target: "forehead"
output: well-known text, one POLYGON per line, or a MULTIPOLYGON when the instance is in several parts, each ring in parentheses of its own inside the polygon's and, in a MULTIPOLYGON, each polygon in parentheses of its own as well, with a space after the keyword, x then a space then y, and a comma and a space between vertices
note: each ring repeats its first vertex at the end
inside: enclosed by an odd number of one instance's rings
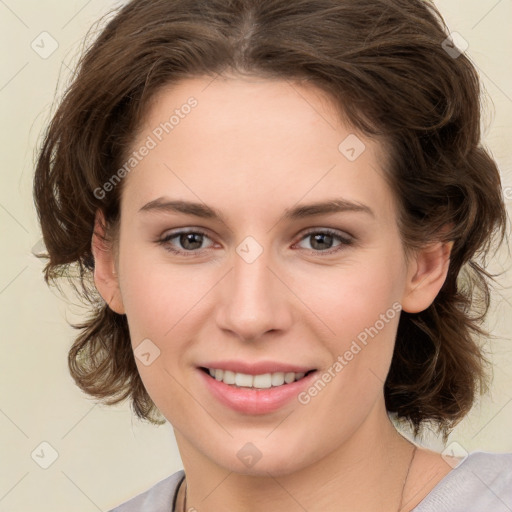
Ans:
POLYGON ((146 145, 151 147, 128 176, 123 195, 139 205, 164 195, 199 200, 212 199, 212 206, 229 205, 241 207, 248 204, 257 205, 259 197, 267 204, 270 194, 278 211, 304 198, 309 202, 334 197, 342 197, 355 201, 370 203, 381 214, 392 214, 392 198, 383 177, 382 165, 385 158, 384 146, 357 133, 341 121, 327 95, 315 87, 285 80, 217 76, 187 79, 159 91, 149 105, 136 140, 130 149, 136 151, 146 145))

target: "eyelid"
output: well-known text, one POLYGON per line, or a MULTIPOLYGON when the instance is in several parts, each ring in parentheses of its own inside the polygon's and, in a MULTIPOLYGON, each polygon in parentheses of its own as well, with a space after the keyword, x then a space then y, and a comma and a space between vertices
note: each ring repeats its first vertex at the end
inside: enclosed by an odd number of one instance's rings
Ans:
POLYGON ((213 241, 208 232, 201 228, 189 227, 183 227, 185 228, 180 228, 166 232, 156 240, 156 243, 172 254, 188 257, 201 256, 207 248, 187 251, 185 250, 171 248, 170 241, 182 234, 199 234, 213 241))
MULTIPOLYGON (((327 234, 332 236, 340 241, 339 245, 335 246, 330 249, 323 250, 303 249, 314 255, 326 256, 335 253, 339 252, 348 246, 352 245, 355 241, 355 237, 345 232, 341 232, 336 229, 330 228, 314 227, 301 232, 296 239, 292 246, 293 247, 312 234, 327 234)), ((167 232, 157 240, 158 244, 164 246, 165 250, 173 254, 182 255, 186 257, 201 256, 208 248, 189 250, 171 249, 170 241, 182 234, 199 234, 211 240, 215 243, 209 234, 206 229, 190 226, 188 227, 179 228, 167 232)))
POLYGON ((305 231, 301 232, 300 236, 299 241, 311 234, 318 233, 326 233, 337 237, 347 242, 355 240, 355 237, 346 232, 331 228, 323 227, 325 228, 318 228, 310 228, 305 231))
POLYGON ((161 235, 160 240, 177 236, 177 235, 190 233, 201 234, 210 238, 208 231, 203 228, 196 227, 192 226, 185 226, 187 227, 173 229, 165 231, 163 235, 161 235))
POLYGON ((355 237, 345 232, 341 232, 336 229, 328 228, 310 228, 300 234, 298 240, 292 245, 296 245, 309 236, 313 234, 327 234, 332 236, 340 241, 340 244, 329 249, 321 251, 316 251, 312 249, 304 249, 311 254, 323 256, 331 255, 339 252, 348 246, 354 245, 355 237))

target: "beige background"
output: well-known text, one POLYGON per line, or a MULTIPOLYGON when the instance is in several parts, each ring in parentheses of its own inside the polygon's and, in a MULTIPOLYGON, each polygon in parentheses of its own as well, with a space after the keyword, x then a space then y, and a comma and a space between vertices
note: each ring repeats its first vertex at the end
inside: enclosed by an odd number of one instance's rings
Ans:
MULTIPOLYGON (((59 92, 69 79, 84 35, 93 22, 116 3, 96 0, 0 0, 0 35, 2 46, 2 65, 0 69, 1 145, 0 230, 2 247, 0 273, 0 336, 2 352, 0 367, 0 433, 1 437, 0 512, 50 511, 55 512, 89 512, 108 510, 180 468, 181 464, 170 426, 154 427, 139 422, 132 416, 128 405, 112 408, 96 405, 79 391, 68 374, 66 356, 74 331, 66 323, 84 313, 78 306, 66 303, 55 290, 48 290, 42 279, 42 263, 31 256, 31 250, 41 239, 31 195, 34 155, 41 129, 48 120, 59 76, 59 92), (59 47, 44 59, 31 46, 32 41, 40 53, 52 50, 52 40, 43 31, 49 32, 59 47), (39 465, 51 462, 52 449, 58 453, 57 459, 45 470, 39 465)), ((437 3, 451 30, 460 33, 469 44, 467 52, 479 68, 487 93, 487 112, 484 125, 485 142, 500 165, 510 213, 512 209, 512 74, 511 70, 512 50, 512 0, 444 0, 437 3)), ((511 344, 512 320, 511 259, 503 249, 493 263, 492 270, 510 269, 502 277, 503 288, 497 290, 488 324, 498 339, 490 344, 496 365, 492 394, 484 399, 452 435, 449 442, 456 442, 467 451, 512 452, 512 356, 511 344)), ((420 442, 441 452, 444 447, 431 435, 420 442)))

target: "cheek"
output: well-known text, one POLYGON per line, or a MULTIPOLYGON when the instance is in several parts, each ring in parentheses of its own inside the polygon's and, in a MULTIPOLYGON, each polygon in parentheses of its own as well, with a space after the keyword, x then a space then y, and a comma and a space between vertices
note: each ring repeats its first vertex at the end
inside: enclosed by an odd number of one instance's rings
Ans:
POLYGON ((391 251, 386 259, 381 251, 378 257, 365 259, 363 264, 354 262, 330 276, 329 280, 319 280, 314 294, 309 294, 311 307, 328 328, 329 334, 324 338, 333 362, 329 374, 324 376, 333 392, 327 400, 332 400, 332 411, 336 411, 336 404, 343 402, 345 406, 364 410, 364 401, 372 402, 381 392, 392 358, 395 338, 401 311, 400 299, 400 288, 403 277, 395 255, 391 251))
POLYGON ((156 259, 154 247, 150 250, 146 247, 132 250, 123 254, 120 259, 121 292, 131 332, 135 342, 140 337, 154 337, 158 339, 165 339, 170 330, 180 321, 207 290, 207 284, 203 278, 198 279, 191 266, 183 265, 172 265, 166 263, 164 249, 157 249, 163 252, 156 259))
POLYGON ((375 251, 359 261, 345 261, 343 267, 331 269, 323 275, 317 275, 313 283, 310 276, 303 282, 304 286, 299 293, 307 298, 306 302, 329 329, 330 338, 336 340, 337 350, 342 350, 348 341, 356 338, 377 323, 377 329, 385 334, 389 331, 388 325, 393 318, 398 317, 397 312, 399 308, 400 289, 403 279, 401 270, 392 256, 386 257, 386 253, 375 251))
POLYGON ((400 305, 398 301, 391 303, 388 295, 369 297, 364 293, 362 298, 339 303, 342 312, 336 316, 333 309, 330 314, 330 323, 336 334, 329 337, 330 341, 326 342, 332 363, 320 372, 316 382, 300 396, 300 402, 314 419, 317 424, 333 426, 327 428, 331 435, 340 439, 351 434, 362 424, 377 402, 382 398, 384 385, 393 355, 394 342, 400 314, 400 305))
POLYGON ((121 288, 136 364, 144 386, 159 409, 164 412, 167 419, 174 419, 171 412, 185 410, 187 406, 187 395, 182 390, 183 368, 187 367, 185 360, 187 353, 185 349, 193 334, 191 324, 196 313, 194 305, 205 292, 198 289, 198 280, 190 280, 190 272, 184 272, 183 267, 150 262, 144 252, 133 250, 120 261, 121 288))

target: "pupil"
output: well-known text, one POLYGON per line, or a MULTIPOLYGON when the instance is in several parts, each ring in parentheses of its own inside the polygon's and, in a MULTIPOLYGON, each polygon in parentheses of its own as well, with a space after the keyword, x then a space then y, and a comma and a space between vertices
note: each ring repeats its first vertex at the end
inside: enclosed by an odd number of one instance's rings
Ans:
POLYGON ((333 239, 332 235, 326 234, 317 234, 313 236, 314 243, 312 245, 313 248, 320 249, 326 249, 325 245, 323 246, 321 245, 327 243, 329 246, 332 242, 332 238, 333 239), (320 242, 320 247, 315 247, 316 242, 320 242))
POLYGON ((198 233, 189 233, 185 234, 180 235, 180 242, 182 246, 186 249, 192 250, 200 248, 202 241, 201 239, 202 235, 198 233), (195 237, 199 237, 199 240, 193 241, 197 238, 195 237), (192 247, 188 244, 192 244, 192 247), (196 244, 196 246, 193 245, 196 244))

